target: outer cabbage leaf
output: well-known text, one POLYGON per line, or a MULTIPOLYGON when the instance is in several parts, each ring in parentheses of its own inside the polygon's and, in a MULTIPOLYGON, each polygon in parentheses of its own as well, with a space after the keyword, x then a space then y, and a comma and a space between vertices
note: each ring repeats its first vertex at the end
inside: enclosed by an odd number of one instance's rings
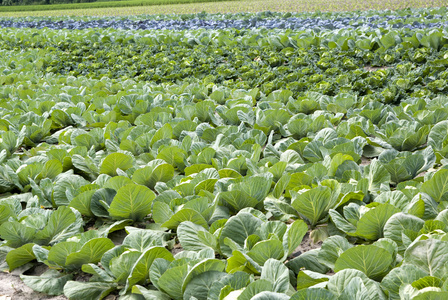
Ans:
POLYGON ((151 205, 156 195, 148 188, 144 186, 134 184, 130 184, 120 188, 117 193, 112 202, 108 210, 111 217, 117 219, 131 219, 135 221, 140 221, 151 212, 151 205))
POLYGON ((362 245, 348 249, 343 253, 342 253, 336 261, 334 269, 337 272, 346 269, 356 269, 361 271, 370 278, 376 280, 382 279, 389 271, 395 259, 391 254, 391 253, 384 249, 373 245, 366 246, 362 245))

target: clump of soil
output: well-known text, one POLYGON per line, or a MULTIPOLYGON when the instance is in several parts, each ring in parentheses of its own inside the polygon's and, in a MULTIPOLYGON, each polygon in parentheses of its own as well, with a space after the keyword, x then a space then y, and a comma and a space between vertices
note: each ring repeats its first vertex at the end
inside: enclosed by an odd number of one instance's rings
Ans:
POLYGON ((370 164, 372 159, 367 158, 363 156, 361 158, 361 163, 360 165, 362 166, 366 166, 370 164))
POLYGON ((183 251, 184 250, 180 244, 175 244, 172 250, 171 251, 172 254, 175 255, 183 251))

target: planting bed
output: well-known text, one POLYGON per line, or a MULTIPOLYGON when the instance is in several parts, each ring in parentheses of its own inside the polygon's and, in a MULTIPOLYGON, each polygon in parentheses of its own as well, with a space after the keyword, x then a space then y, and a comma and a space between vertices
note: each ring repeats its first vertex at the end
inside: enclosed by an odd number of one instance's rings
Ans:
POLYGON ((24 284, 37 292, 72 299, 222 299, 444 299, 448 297, 448 42, 446 8, 388 12, 291 14, 270 13, 224 15, 143 16, 124 18, 29 18, 0 20, 0 211, 0 262, 3 270, 19 274, 24 284))

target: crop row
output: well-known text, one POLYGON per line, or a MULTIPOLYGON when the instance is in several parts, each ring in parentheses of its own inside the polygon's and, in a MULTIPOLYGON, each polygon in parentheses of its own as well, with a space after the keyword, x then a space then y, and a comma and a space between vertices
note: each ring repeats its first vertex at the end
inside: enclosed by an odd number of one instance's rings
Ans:
POLYGON ((388 21, 378 22, 378 19, 373 22, 366 19, 357 20, 355 24, 349 19, 324 20, 316 19, 302 19, 292 18, 276 20, 277 19, 265 19, 257 20, 256 18, 242 21, 238 20, 228 21, 206 21, 199 19, 195 19, 187 21, 165 21, 161 20, 155 21, 146 20, 134 21, 125 20, 121 21, 94 21, 88 22, 72 21, 68 20, 63 22, 43 21, 19 22, 21 21, 0 21, 0 27, 29 28, 70 29, 103 28, 110 28, 128 30, 153 30, 151 29, 164 30, 209 29, 226 29, 230 28, 241 29, 247 29, 262 28, 273 29, 278 28, 283 29, 304 30, 308 29, 317 30, 354 29, 361 27, 367 27, 372 29, 379 28, 406 28, 411 29, 440 28, 448 26, 448 22, 441 22, 421 23, 417 21, 409 22, 405 19, 404 23, 400 22, 389 23, 388 21))
POLYGON ((311 91, 333 96, 341 92, 348 92, 386 103, 429 93, 443 93, 445 89, 447 59, 444 46, 447 42, 444 31, 436 30, 415 32, 407 30, 357 31, 343 30, 331 33, 254 31, 248 32, 233 31, 161 32, 143 32, 130 36, 128 32, 106 31, 65 32, 57 34, 50 30, 39 31, 35 30, 19 31, 5 30, 1 37, 2 49, 23 50, 33 66, 41 71, 75 76, 82 75, 92 78, 106 77, 117 79, 135 78, 139 80, 150 80, 158 83, 189 82, 205 81, 230 87, 247 89, 257 86, 265 95, 282 88, 288 89, 295 97, 311 91), (383 69, 372 72, 366 66, 383 69))
MULTIPOLYGON (((193 3, 170 5, 147 5, 149 1, 141 0, 130 0, 120 2, 112 1, 78 4, 75 10, 72 5, 33 6, 0 7, 0 14, 3 16, 10 16, 14 17, 23 16, 66 16, 70 15, 85 16, 119 16, 140 15, 145 14, 149 15, 160 14, 170 15, 175 14, 194 14, 200 11, 204 11, 208 13, 221 13, 232 14, 244 12, 260 12, 273 11, 286 13, 290 12, 339 12, 356 11, 355 15, 368 11, 375 13, 379 10, 388 10, 382 14, 394 15, 396 11, 389 11, 392 10, 409 11, 413 8, 424 8, 427 13, 446 7, 446 0, 433 0, 379 1, 375 2, 370 0, 337 0, 330 3, 325 0, 315 0, 311 2, 302 2, 294 0, 284 0, 280 2, 276 0, 250 0, 228 1, 193 3), (86 6, 99 6, 99 8, 86 8, 86 6), (118 7, 111 7, 111 6, 121 5, 118 7)), ((151 4, 157 1, 151 0, 151 4)))
POLYGON ((318 18, 323 19, 350 18, 355 21, 359 18, 369 18, 370 20, 381 19, 394 20, 402 18, 408 19, 412 18, 412 21, 429 21, 433 19, 443 19, 448 10, 447 8, 442 6, 438 8, 425 9, 417 8, 410 8, 398 10, 390 10, 380 11, 376 10, 358 11, 346 11, 336 12, 316 11, 302 12, 292 11, 288 12, 270 11, 230 13, 211 13, 201 12, 178 14, 151 14, 129 15, 120 17, 102 16, 63 16, 41 17, 32 16, 8 18, 9 17, 1 17, 2 20, 12 19, 21 21, 50 20, 54 22, 73 20, 89 21, 92 20, 168 20, 189 20, 193 19, 214 20, 245 20, 255 18, 259 19, 300 18, 318 18))
POLYGON ((128 31, 106 29, 64 30, 0 29, 0 262, 10 270, 26 270, 37 264, 49 267, 41 276, 24 274, 20 277, 30 288, 53 295, 64 294, 70 299, 101 299, 111 293, 119 294, 121 299, 243 299, 444 299, 448 293, 448 183, 447 32, 443 29, 371 29, 326 31, 254 30, 128 31), (304 237, 323 242, 321 248, 298 253, 304 237), (90 277, 88 283, 74 280, 80 272, 90 277))
POLYGON ((442 28, 448 25, 443 8, 434 12, 442 14, 424 14, 417 10, 405 15, 394 15, 365 13, 357 16, 344 14, 322 14, 311 18, 305 14, 282 14, 276 13, 248 14, 239 14, 237 18, 231 16, 199 14, 191 16, 186 15, 180 18, 175 16, 165 18, 155 17, 141 18, 123 18, 119 19, 109 18, 74 18, 70 19, 38 18, 25 18, 21 19, 9 18, 0 19, 0 27, 66 29, 109 28, 129 30, 139 30, 164 29, 169 30, 220 29, 234 28, 239 29, 249 29, 262 28, 273 29, 278 28, 282 29, 305 30, 309 29, 318 30, 352 29, 363 28, 405 28, 409 29, 442 28))

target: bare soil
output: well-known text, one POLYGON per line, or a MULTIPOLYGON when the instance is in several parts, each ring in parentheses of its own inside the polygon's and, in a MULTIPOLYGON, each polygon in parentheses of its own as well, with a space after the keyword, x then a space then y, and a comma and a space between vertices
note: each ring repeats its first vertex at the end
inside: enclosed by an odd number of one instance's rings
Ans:
POLYGON ((46 300, 50 299, 55 300, 64 300, 68 299, 64 296, 50 296, 40 293, 34 291, 23 283, 19 276, 8 273, 0 272, 0 300, 46 300))
POLYGON ((372 159, 371 158, 367 158, 363 156, 361 158, 361 163, 360 165, 362 166, 366 166, 370 164, 372 159))
POLYGON ((183 251, 184 250, 180 244, 175 244, 172 250, 171 249, 171 253, 173 254, 173 256, 183 251))
POLYGON ((316 242, 318 243, 313 243, 312 239, 310 237, 310 232, 307 232, 302 241, 300 245, 294 251, 291 255, 292 257, 296 257, 308 251, 321 248, 322 242, 322 241, 316 242))
POLYGON ((364 68, 365 70, 370 72, 374 72, 378 70, 385 70, 391 68, 387 66, 377 67, 369 66, 365 66, 364 68))

